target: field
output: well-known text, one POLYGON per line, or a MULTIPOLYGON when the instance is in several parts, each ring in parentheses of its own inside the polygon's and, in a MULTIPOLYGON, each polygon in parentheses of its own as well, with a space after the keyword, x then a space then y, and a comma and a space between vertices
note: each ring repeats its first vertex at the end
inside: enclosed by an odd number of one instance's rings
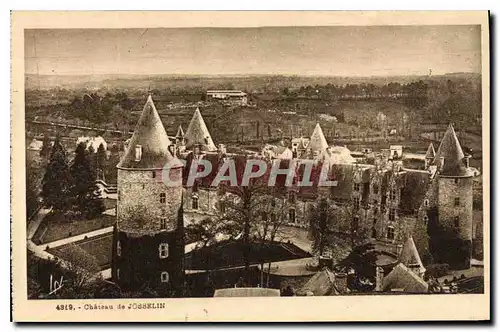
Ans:
POLYGON ((94 257, 101 269, 105 269, 109 268, 111 263, 112 241, 112 235, 104 235, 82 240, 71 244, 70 244, 47 250, 48 252, 58 257, 65 259, 65 254, 69 245, 76 245, 94 257))
POLYGON ((108 215, 102 215, 94 219, 75 219, 71 220, 71 218, 66 216, 53 214, 50 214, 45 217, 33 238, 33 241, 38 244, 43 244, 82 234, 96 230, 114 225, 116 217, 108 215))

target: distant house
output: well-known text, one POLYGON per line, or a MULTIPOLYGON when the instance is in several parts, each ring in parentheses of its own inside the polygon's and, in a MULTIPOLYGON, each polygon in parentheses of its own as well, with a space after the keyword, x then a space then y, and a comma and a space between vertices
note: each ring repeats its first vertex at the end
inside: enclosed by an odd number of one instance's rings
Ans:
POLYGON ((42 149, 43 143, 42 141, 35 139, 33 139, 29 145, 28 148, 30 150, 36 151, 40 151, 42 149))
POLYGON ((247 94, 244 92, 237 90, 209 90, 206 92, 207 100, 218 100, 229 101, 230 103, 242 105, 242 106, 247 105, 248 99, 247 94))
POLYGON ((89 149, 91 145, 94 150, 96 153, 101 143, 106 151, 107 149, 107 144, 105 140, 100 136, 94 137, 82 136, 77 138, 76 146, 77 144, 77 146, 81 143, 85 143, 86 145, 86 149, 89 149))

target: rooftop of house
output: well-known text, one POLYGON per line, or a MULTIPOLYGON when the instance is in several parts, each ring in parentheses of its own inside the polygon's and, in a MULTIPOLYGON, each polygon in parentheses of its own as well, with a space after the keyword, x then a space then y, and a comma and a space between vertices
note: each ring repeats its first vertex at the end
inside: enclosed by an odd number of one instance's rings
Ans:
POLYGON ((383 285, 382 287, 383 291, 388 291, 397 290, 402 291, 406 293, 428 293, 428 284, 420 277, 414 272, 402 263, 399 263, 383 280, 383 285))

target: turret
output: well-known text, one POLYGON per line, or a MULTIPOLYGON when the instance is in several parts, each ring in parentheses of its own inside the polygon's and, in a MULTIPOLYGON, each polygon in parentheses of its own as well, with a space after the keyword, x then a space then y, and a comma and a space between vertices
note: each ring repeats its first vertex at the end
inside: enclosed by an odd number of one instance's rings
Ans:
POLYGON ((199 109, 197 108, 190 122, 187 130, 185 135, 186 149, 195 150, 193 149, 198 148, 202 151, 216 151, 217 149, 214 143, 206 125, 199 109))
POLYGON ((435 152, 434 147, 432 143, 430 143, 428 147, 427 151, 425 155, 425 169, 427 169, 434 161, 436 153, 435 152))
POLYGON ((440 144, 434 161, 437 166, 437 213, 438 227, 431 236, 435 250, 433 256, 438 261, 449 264, 454 268, 469 268, 472 250, 472 233, 473 173, 467 166, 464 154, 452 125, 450 124, 440 144))
POLYGON ((178 243, 178 212, 181 206, 182 182, 178 180, 182 179, 182 164, 170 153, 169 148, 171 144, 151 97, 149 96, 125 153, 117 166, 118 170, 117 185, 118 192, 116 229, 113 244, 112 276, 114 281, 126 289, 139 289, 143 287, 150 287, 167 296, 178 287, 177 283, 182 279, 183 270, 179 267, 180 251, 185 248, 178 243))

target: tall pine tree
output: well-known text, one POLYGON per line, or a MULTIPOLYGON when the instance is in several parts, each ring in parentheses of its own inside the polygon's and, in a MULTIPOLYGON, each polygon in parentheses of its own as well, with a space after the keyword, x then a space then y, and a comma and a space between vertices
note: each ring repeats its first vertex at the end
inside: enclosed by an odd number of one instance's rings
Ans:
POLYGON ((72 192, 72 196, 74 199, 74 203, 81 214, 87 217, 92 218, 100 214, 104 211, 104 205, 102 200, 97 192, 97 187, 95 181, 95 172, 92 171, 91 163, 90 159, 95 156, 90 156, 86 149, 86 144, 82 142, 77 147, 75 151, 75 157, 70 169, 73 181, 72 192))
POLYGON ((50 137, 47 132, 46 134, 45 132, 42 143, 42 147, 40 151, 40 156, 44 158, 48 158, 51 153, 51 148, 50 143, 51 145, 50 137))
POLYGON ((50 155, 50 156, 42 182, 42 190, 41 195, 45 206, 52 208, 56 211, 65 211, 68 207, 68 201, 70 193, 70 175, 67 161, 66 152, 60 141, 59 136, 56 136, 50 155))
POLYGON ((98 148, 97 153, 96 163, 97 171, 97 177, 105 181, 104 174, 104 170, 106 166, 106 151, 103 144, 101 143, 98 148))

